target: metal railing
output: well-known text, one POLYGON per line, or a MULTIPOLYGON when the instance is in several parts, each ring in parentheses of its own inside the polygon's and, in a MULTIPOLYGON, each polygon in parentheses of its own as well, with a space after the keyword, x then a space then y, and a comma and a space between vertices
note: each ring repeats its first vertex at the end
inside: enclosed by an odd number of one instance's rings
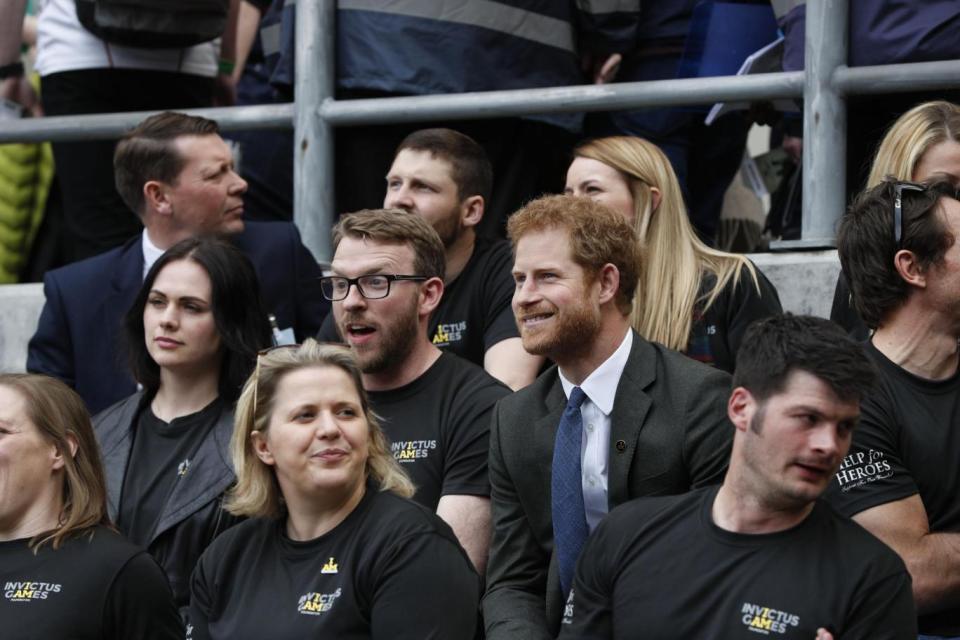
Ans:
MULTIPOLYGON (((960 60, 851 68, 847 68, 847 0, 819 0, 807 3, 805 55, 805 71, 750 75, 440 95, 334 101, 335 72, 333 39, 336 9, 333 2, 298 1, 296 69, 311 69, 313 73, 297 73, 294 104, 198 109, 188 111, 218 120, 223 130, 295 128, 294 219, 307 245, 321 262, 331 258, 330 229, 334 218, 333 127, 449 119, 476 119, 535 114, 598 111, 786 98, 804 98, 803 216, 800 240, 777 243, 776 249, 833 247, 835 226, 845 206, 846 95, 891 93, 931 89, 960 87, 960 60)), ((0 143, 115 138, 144 118, 148 112, 57 117, 0 122, 0 143)))

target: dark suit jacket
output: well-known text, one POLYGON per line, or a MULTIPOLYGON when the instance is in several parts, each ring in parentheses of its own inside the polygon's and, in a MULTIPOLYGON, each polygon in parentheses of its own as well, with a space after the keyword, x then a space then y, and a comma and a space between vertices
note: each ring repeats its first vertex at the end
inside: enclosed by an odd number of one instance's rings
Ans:
MULTIPOLYGON (((143 261, 140 234, 124 245, 94 257, 48 272, 44 279, 45 304, 40 316, 37 329, 28 346, 27 370, 59 378, 77 391, 93 414, 133 393, 137 388, 127 366, 121 345, 122 319, 133 302, 142 283, 143 261)), ((293 327, 299 341, 315 335, 329 309, 319 286, 320 268, 302 243, 295 227, 289 223, 258 223, 247 221, 244 232, 230 239, 251 259, 260 279, 261 293, 266 309, 275 315, 280 328, 293 327)))
MULTIPOLYGON (((557 637, 563 605, 553 548, 551 508, 551 465, 555 435, 566 400, 555 365, 528 387, 498 402, 491 427, 490 479, 494 529, 483 606, 487 640, 545 640, 557 637)), ((727 418, 726 405, 730 389, 730 376, 633 334, 633 345, 618 386, 611 419, 608 472, 609 509, 635 497, 683 493, 697 487, 721 482, 729 458, 733 429, 727 418)))

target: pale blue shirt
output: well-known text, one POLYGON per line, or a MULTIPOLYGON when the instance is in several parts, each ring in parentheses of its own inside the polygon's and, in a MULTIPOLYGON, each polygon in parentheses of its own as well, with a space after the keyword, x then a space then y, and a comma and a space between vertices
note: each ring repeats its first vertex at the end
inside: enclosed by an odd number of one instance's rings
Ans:
MULTIPOLYGON (((608 467, 611 431, 611 415, 619 382, 628 359, 632 345, 632 331, 628 329, 620 345, 613 354, 588 376, 580 386, 587 398, 581 407, 583 425, 581 454, 582 474, 582 488, 587 522, 591 533, 608 512, 608 467)), ((565 378, 561 369, 558 374, 567 399, 575 385, 565 378)))

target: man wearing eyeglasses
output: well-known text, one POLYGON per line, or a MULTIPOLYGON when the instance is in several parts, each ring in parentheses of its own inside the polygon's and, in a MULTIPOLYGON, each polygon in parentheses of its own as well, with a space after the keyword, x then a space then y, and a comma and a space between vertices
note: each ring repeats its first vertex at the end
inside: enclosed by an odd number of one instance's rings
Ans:
POLYGON ((331 301, 337 330, 356 356, 374 410, 383 420, 382 427, 390 438, 393 455, 411 477, 418 490, 413 499, 436 511, 451 527, 481 575, 485 567, 490 535, 490 509, 487 461, 490 416, 495 402, 510 390, 473 363, 439 349, 428 338, 427 325, 442 296, 445 267, 444 247, 437 232, 423 219, 398 210, 367 210, 343 216, 332 232, 335 248, 331 275, 321 279, 324 296, 331 301))
POLYGON ((850 282, 855 306, 868 327, 875 331, 866 348, 879 367, 881 384, 863 403, 861 425, 855 434, 850 452, 842 462, 829 496, 837 507, 899 552, 912 576, 921 638, 960 638, 960 379, 958 351, 960 332, 960 207, 955 188, 945 182, 928 185, 887 181, 861 195, 841 222, 837 244, 842 266, 850 282))

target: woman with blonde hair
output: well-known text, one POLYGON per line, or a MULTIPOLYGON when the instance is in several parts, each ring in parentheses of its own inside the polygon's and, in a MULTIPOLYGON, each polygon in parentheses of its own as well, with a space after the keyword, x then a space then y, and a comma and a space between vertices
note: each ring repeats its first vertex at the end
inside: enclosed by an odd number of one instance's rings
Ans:
POLYGON ((184 633, 170 588, 162 571, 149 554, 123 539, 111 526, 107 513, 107 491, 97 445, 87 409, 77 394, 57 379, 31 374, 0 374, 0 585, 4 586, 0 607, 0 627, 4 640, 48 639, 105 640, 134 638, 180 640, 184 633))
MULTIPOLYGON (((900 181, 927 182, 945 180, 960 188, 960 106, 944 101, 933 101, 920 104, 902 114, 891 126, 878 147, 866 185, 867 189, 875 187, 889 177, 900 181)), ((854 336, 862 340, 866 340, 870 332, 853 307, 847 282, 842 271, 838 277, 830 319, 839 324, 854 336)))
POLYGON ((194 639, 341 637, 377 639, 474 638, 481 582, 449 527, 432 512, 408 499, 415 489, 394 458, 369 404, 354 357, 348 347, 306 341, 305 345, 264 351, 238 402, 231 451, 238 478, 225 507, 235 516, 250 518, 218 538, 204 553, 192 578, 191 618, 194 639))
POLYGON ((667 157, 657 146, 642 138, 617 136, 587 141, 576 148, 567 174, 565 194, 589 197, 621 213, 637 230, 643 250, 641 277, 633 307, 632 324, 642 336, 729 372, 734 370, 736 353, 745 330, 753 320, 782 312, 776 289, 746 257, 712 249, 698 239, 688 218, 679 184, 667 157))

